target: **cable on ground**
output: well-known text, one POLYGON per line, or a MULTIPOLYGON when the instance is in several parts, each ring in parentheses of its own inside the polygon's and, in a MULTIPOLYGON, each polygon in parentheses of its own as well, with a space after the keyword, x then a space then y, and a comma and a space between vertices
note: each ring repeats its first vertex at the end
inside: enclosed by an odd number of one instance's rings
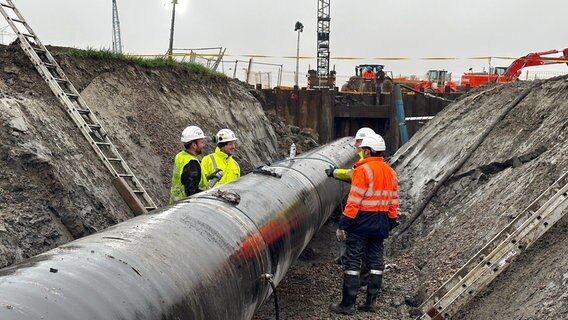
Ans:
POLYGON ((273 280, 273 275, 268 273, 266 273, 261 275, 261 278, 267 281, 271 287, 272 289, 272 293, 274 297, 275 317, 276 320, 279 320, 279 308, 276 290, 276 287, 273 280))

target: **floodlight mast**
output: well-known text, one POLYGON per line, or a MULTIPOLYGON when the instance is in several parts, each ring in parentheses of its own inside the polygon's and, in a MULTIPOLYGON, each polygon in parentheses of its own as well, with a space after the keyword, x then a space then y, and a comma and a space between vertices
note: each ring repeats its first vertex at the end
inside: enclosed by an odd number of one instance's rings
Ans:
POLYGON ((299 54, 300 38, 300 34, 303 30, 304 26, 303 25, 300 21, 297 21, 295 25, 295 29, 293 30, 297 31, 297 46, 296 65, 295 82, 295 86, 298 87, 299 85, 299 54))
POLYGON ((172 6, 173 4, 172 10, 171 27, 170 32, 170 36, 168 54, 170 59, 172 59, 173 49, 174 34, 175 16, 175 10, 177 3, 178 5, 178 0, 172 0, 172 6))

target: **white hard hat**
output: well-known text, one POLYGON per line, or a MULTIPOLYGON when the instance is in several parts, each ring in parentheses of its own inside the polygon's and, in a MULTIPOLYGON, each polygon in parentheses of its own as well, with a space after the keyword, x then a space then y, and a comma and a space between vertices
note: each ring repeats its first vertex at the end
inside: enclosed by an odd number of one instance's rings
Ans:
POLYGON ((234 141, 238 140, 233 131, 229 129, 222 129, 218 131, 216 135, 216 140, 217 144, 219 143, 223 143, 227 142, 234 141))
POLYGON ((185 143, 196 140, 206 138, 203 132, 200 127, 194 126, 187 126, 183 131, 181 137, 181 142, 185 143))
POLYGON ((355 140, 362 139, 367 136, 375 134, 374 130, 368 127, 363 127, 358 130, 355 136, 355 140))
POLYGON ((361 148, 365 147, 369 147, 370 148, 375 152, 381 151, 385 151, 386 147, 384 139, 379 135, 377 134, 373 134, 375 135, 370 135, 363 138, 360 146, 361 148))

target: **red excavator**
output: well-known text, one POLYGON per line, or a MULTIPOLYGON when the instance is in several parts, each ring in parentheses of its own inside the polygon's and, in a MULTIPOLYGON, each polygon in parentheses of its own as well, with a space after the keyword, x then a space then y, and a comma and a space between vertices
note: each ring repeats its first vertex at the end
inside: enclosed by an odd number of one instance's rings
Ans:
POLYGON ((481 86, 489 82, 506 83, 518 79, 522 69, 525 67, 537 66, 562 63, 566 63, 568 66, 568 48, 564 48, 562 57, 544 57, 547 55, 559 53, 561 52, 557 50, 551 50, 542 52, 530 53, 523 57, 516 59, 508 68, 500 67, 492 68, 489 72, 474 73, 472 72, 462 74, 460 86, 463 87, 470 87, 472 88, 481 86))

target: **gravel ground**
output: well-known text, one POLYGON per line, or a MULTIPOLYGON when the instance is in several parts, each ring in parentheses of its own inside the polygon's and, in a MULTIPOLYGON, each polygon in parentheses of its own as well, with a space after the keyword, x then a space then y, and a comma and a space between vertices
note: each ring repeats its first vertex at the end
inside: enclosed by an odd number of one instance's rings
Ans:
MULTIPOLYGON (((336 315, 328 310, 330 304, 341 301, 342 269, 334 260, 338 255, 340 245, 335 236, 336 222, 340 212, 336 212, 313 238, 309 245, 304 251, 296 264, 292 266, 281 283, 277 286, 277 296, 279 301, 280 319, 410 319, 409 315, 416 305, 416 299, 412 296, 412 292, 403 292, 397 283, 408 281, 414 272, 405 272, 411 268, 417 268, 402 258, 396 259, 387 257, 386 262, 388 266, 384 276, 382 292, 377 300, 380 312, 376 313, 358 313, 354 316, 336 315)), ((258 320, 275 319, 275 310, 273 296, 271 296, 256 313, 253 319, 258 320)), ((365 288, 361 288, 358 297, 358 302, 364 301, 366 294, 365 288)), ((388 251, 388 240, 385 247, 388 251)))

